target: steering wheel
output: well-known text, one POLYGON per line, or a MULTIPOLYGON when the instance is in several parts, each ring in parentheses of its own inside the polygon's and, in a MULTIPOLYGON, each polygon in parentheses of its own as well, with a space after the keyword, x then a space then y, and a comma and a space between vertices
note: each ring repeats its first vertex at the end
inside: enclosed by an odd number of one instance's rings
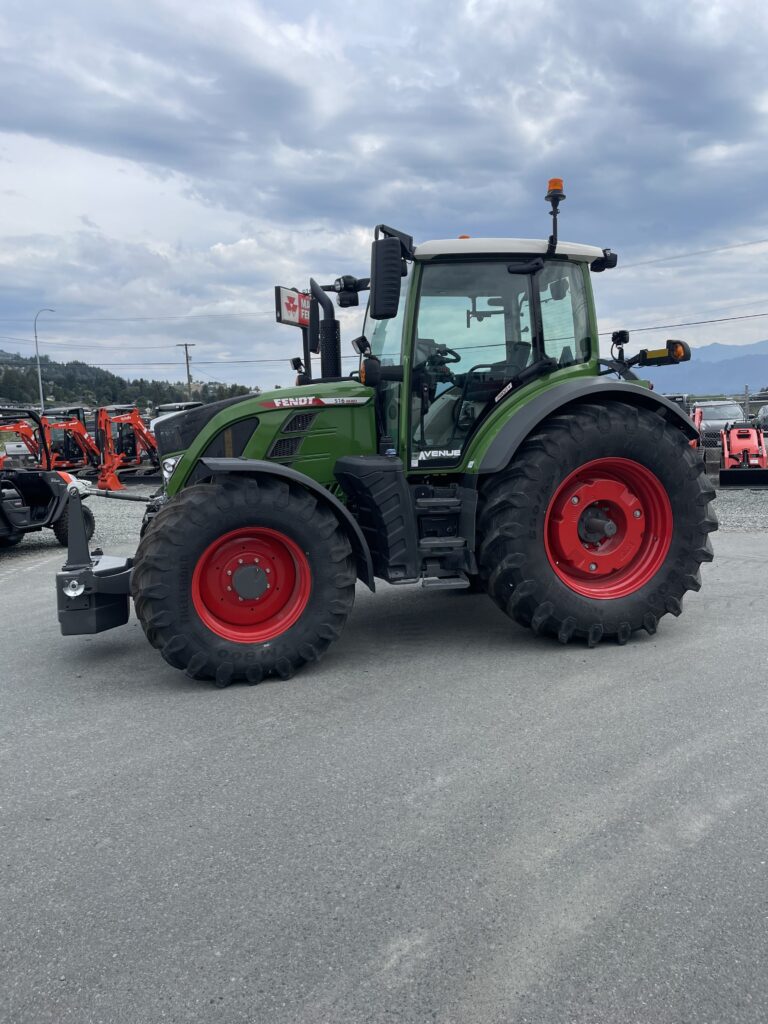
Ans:
POLYGON ((412 369, 416 371, 427 369, 436 369, 451 364, 455 364, 461 361, 461 354, 454 350, 440 345, 439 349, 432 352, 422 361, 414 365, 412 369))

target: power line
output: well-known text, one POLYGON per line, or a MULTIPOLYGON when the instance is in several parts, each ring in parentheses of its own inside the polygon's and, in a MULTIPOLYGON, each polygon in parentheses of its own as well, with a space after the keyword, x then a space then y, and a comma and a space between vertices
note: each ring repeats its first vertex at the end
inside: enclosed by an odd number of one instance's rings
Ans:
MULTIPOLYGON (((289 362, 290 356, 275 358, 245 359, 210 360, 194 360, 194 367, 203 365, 210 366, 223 366, 239 364, 273 364, 289 362)), ((180 366, 179 361, 165 362, 155 362, 135 361, 117 363, 109 362, 97 364, 86 363, 85 365, 98 367, 113 366, 125 367, 142 366, 154 367, 169 366, 180 366)), ((354 355, 340 357, 344 360, 359 360, 359 356, 354 355)), ((27 362, 20 362, 13 365, 27 365, 27 362)), ((70 360, 72 361, 83 362, 80 360, 70 360)), ((27 357, 18 357, 23 360, 27 357)))
POLYGON ((768 244, 768 239, 737 243, 701 250, 686 252, 664 257, 660 257, 649 260, 627 265, 619 264, 616 269, 631 269, 684 258, 721 252, 763 244, 768 244))
MULTIPOLYGON (((99 345, 84 343, 77 341, 46 341, 40 343, 40 348, 46 348, 52 346, 70 348, 97 350, 103 351, 112 348, 124 349, 125 343, 118 343, 103 345, 99 345)), ((130 344, 132 350, 168 349, 175 346, 174 344, 138 345, 130 344)), ((34 342, 28 339, 9 336, 4 336, 0 335, 0 340, 14 341, 18 344, 26 345, 34 347, 34 342)))
MULTIPOLYGON (((738 316, 668 324, 641 327, 629 329, 630 333, 638 333, 650 331, 671 329, 681 327, 704 325, 710 324, 731 322, 768 317, 768 312, 745 315, 738 316)), ((611 331, 599 332, 599 336, 605 336, 611 334, 611 331)))

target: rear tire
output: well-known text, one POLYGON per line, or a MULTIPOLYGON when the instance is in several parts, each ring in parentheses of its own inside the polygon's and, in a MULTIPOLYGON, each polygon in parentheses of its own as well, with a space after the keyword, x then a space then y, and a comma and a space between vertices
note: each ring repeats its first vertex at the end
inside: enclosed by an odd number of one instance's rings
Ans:
MULTIPOLYGON (((59 544, 65 547, 68 545, 69 519, 69 505, 67 504, 58 520, 53 524, 51 528, 59 544)), ((95 518, 93 512, 87 505, 83 504, 82 511, 85 522, 86 530, 86 537, 89 542, 92 538, 95 530, 95 518)))
POLYGON ((303 488, 272 477, 234 479, 188 487, 161 509, 139 545, 131 580, 136 612, 149 641, 170 665, 185 671, 190 678, 212 680, 221 687, 238 681, 254 684, 271 675, 288 678, 305 663, 319 659, 333 640, 337 639, 353 607, 356 572, 350 541, 334 515, 303 488))
POLYGON ((601 405, 581 404, 544 422, 525 443, 509 467, 485 483, 478 523, 481 574, 491 597, 514 620, 540 634, 554 636, 564 643, 579 638, 593 646, 606 637, 624 644, 635 630, 644 629, 652 635, 664 614, 680 615, 683 594, 700 589, 700 565, 714 557, 708 535, 718 527, 710 502, 716 494, 707 479, 701 455, 689 446, 683 432, 658 413, 613 401, 601 405), (593 543, 581 515, 596 509, 617 525, 615 534, 593 543))

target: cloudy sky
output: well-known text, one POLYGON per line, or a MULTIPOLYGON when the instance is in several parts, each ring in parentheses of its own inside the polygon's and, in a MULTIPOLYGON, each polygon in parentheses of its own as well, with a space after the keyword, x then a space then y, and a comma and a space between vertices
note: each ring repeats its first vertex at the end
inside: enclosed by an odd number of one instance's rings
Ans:
MULTIPOLYGON (((62 0, 5 0, 0 11, 0 233, 0 348, 30 354, 34 312, 45 305, 56 309, 38 319, 43 350, 56 358, 81 358, 121 373, 180 379, 182 341, 194 342, 195 377, 266 386, 292 378, 285 359, 299 349, 299 333, 273 323, 273 284, 305 286, 310 275, 326 280, 343 273, 366 274, 371 227, 379 221, 397 225, 421 240, 460 234, 542 236, 550 230, 543 197, 547 177, 564 176, 568 198, 561 215, 561 237, 618 250, 621 269, 595 278, 601 328, 632 327, 768 312, 765 284, 768 261, 768 19, 762 4, 737 0, 563 4, 547 0, 364 0, 360 3, 172 0, 62 0), (649 265, 667 255, 739 245, 724 251, 649 265)), ((644 344, 668 336, 741 345, 768 336, 768 317, 638 335, 644 344)))

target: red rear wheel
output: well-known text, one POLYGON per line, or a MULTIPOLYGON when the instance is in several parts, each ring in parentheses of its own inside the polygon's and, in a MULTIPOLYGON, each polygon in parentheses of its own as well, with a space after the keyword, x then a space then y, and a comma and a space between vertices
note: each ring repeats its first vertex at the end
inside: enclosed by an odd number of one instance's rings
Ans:
POLYGON ((274 639, 289 630, 300 618, 308 603, 312 586, 309 562, 304 552, 290 537, 276 530, 262 527, 244 527, 224 534, 209 545, 200 556, 193 572, 191 587, 194 606, 202 622, 213 632, 224 639, 246 644, 261 643, 274 639))
POLYGON ((701 588, 700 565, 714 557, 708 535, 718 526, 709 502, 714 495, 699 454, 689 447, 683 431, 653 408, 637 407, 607 396, 604 400, 568 406, 538 427, 507 467, 484 482, 478 520, 480 570, 490 596, 507 615, 536 633, 554 636, 563 643, 582 638, 590 647, 609 637, 624 645, 637 629, 653 634, 665 614, 680 615, 684 594, 701 588))
POLYGON ((557 489, 546 512, 544 537, 547 556, 557 576, 576 593, 595 599, 614 599, 629 596, 649 582, 659 570, 668 552, 672 537, 673 515, 667 491, 657 477, 640 463, 624 458, 600 458, 588 462, 571 473, 557 489))

